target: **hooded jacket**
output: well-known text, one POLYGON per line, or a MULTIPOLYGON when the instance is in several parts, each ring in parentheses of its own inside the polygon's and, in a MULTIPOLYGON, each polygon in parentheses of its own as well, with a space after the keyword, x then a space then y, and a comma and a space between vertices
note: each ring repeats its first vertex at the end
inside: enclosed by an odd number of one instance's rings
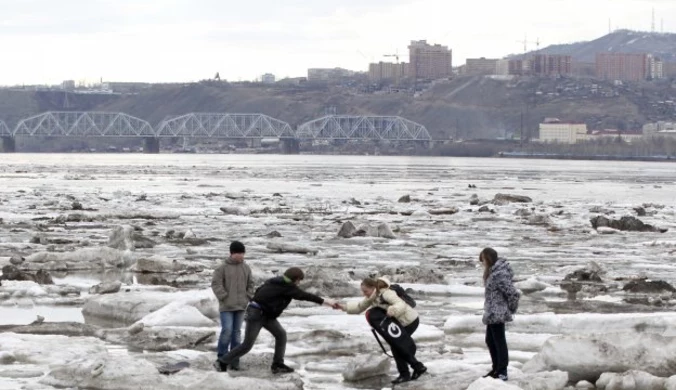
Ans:
POLYGON ((302 290, 294 283, 283 276, 279 276, 268 280, 257 289, 253 297, 252 301, 259 305, 264 316, 268 318, 276 318, 280 316, 293 299, 298 300, 314 302, 320 305, 324 303, 324 299, 320 297, 302 290))
POLYGON ((246 310, 245 309, 254 292, 254 285, 250 267, 245 262, 237 262, 228 257, 213 273, 211 287, 219 302, 219 312, 246 310))
POLYGON ((514 287, 513 280, 513 272, 510 266, 505 259, 499 258, 497 262, 491 267, 491 271, 485 283, 485 297, 483 318, 482 320, 485 325, 498 324, 509 322, 513 320, 512 315, 517 312, 520 296, 520 292, 514 287))
POLYGON ((411 307, 402 299, 398 295, 395 291, 389 288, 391 284, 388 279, 382 277, 377 279, 383 281, 387 284, 387 288, 378 290, 376 289, 371 297, 368 297, 359 302, 348 302, 346 306, 346 312, 349 314, 359 314, 373 307, 380 307, 387 311, 388 315, 397 319, 402 326, 407 326, 415 321, 418 317, 417 311, 411 307))

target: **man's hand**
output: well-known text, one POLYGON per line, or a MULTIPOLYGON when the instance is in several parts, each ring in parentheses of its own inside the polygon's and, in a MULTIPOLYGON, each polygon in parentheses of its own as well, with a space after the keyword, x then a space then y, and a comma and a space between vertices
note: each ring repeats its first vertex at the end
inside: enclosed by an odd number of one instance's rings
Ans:
POLYGON ((325 298, 323 304, 328 306, 336 308, 335 307, 335 305, 339 304, 334 300, 329 298, 325 298))

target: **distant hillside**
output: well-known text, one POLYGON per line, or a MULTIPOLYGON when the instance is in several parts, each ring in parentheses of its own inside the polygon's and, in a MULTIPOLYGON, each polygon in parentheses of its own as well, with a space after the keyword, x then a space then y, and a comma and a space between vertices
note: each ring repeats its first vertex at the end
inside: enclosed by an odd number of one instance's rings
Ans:
POLYGON ((582 62, 594 62, 596 54, 602 52, 650 53, 655 55, 668 62, 676 62, 676 34, 670 33, 661 33, 639 32, 627 30, 618 30, 599 38, 591 41, 566 44, 552 45, 532 53, 571 55, 575 61, 582 62))
POLYGON ((356 89, 336 86, 290 86, 209 82, 177 86, 155 86, 137 95, 97 95, 69 94, 67 105, 64 92, 28 92, 0 91, 0 117, 13 127, 22 117, 50 110, 76 110, 119 111, 142 118, 155 125, 168 116, 194 112, 262 113, 286 121, 293 126, 323 116, 327 107, 335 107, 338 114, 365 115, 398 115, 425 125, 434 139, 508 137, 519 134, 523 120, 524 134, 536 134, 538 124, 546 117, 557 117, 565 121, 585 122, 593 129, 619 128, 625 130, 639 129, 646 121, 667 120, 676 116, 676 106, 670 103, 676 100, 676 92, 668 80, 631 86, 617 86, 610 83, 580 79, 553 79, 519 78, 509 81, 477 76, 463 76, 450 80, 438 81, 417 98, 405 93, 359 93, 356 89))

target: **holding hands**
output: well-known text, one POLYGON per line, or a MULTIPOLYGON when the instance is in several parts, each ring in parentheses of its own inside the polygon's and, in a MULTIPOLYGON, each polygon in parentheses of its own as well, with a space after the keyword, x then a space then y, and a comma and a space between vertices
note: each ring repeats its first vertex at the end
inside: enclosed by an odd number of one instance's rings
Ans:
POLYGON ((329 298, 325 298, 323 304, 331 307, 336 310, 339 310, 346 311, 346 305, 335 300, 329 298))

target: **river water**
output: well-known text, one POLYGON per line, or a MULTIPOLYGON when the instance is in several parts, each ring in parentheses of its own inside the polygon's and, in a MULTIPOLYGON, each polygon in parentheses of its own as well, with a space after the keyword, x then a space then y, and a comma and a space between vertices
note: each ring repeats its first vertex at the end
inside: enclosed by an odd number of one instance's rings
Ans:
MULTIPOLYGON (((454 263, 458 265, 444 268, 444 284, 418 288, 420 294, 430 294, 420 304, 423 323, 440 327, 449 316, 475 314, 483 306, 481 294, 446 294, 444 288, 458 286, 478 289, 481 285, 476 259, 482 247, 492 246, 509 259, 519 281, 535 278, 555 286, 568 273, 594 260, 614 278, 650 277, 676 284, 676 225, 674 201, 676 192, 676 164, 652 162, 579 161, 421 157, 381 157, 297 155, 91 154, 3 154, 0 169, 0 262, 18 251, 26 255, 46 248, 28 242, 37 233, 24 224, 35 224, 35 218, 52 218, 68 212, 73 198, 101 215, 127 209, 180 214, 179 220, 155 221, 151 229, 161 236, 167 229, 193 230, 198 237, 216 237, 223 240, 198 249, 200 255, 218 257, 226 253, 228 240, 237 239, 252 243, 246 259, 264 271, 290 265, 306 266, 320 264, 338 272, 363 269, 374 272, 388 265, 405 268, 454 263), (634 207, 645 207, 644 222, 669 229, 667 233, 640 233, 596 234, 588 219, 601 213, 614 218, 636 214, 634 207), (350 219, 356 222, 388 223, 399 238, 387 242, 362 240, 351 242, 333 240, 341 222, 350 219), (312 216, 308 219, 292 221, 271 215, 222 216, 220 206, 234 206, 249 209, 281 204, 292 211, 312 216), (264 235, 273 230, 280 232, 284 240, 320 248, 316 257, 266 252, 264 235), (500 192, 532 197, 533 203, 496 206, 489 204, 489 212, 482 213, 468 202, 473 193, 488 201, 500 192), (409 215, 411 211, 458 207, 458 214, 441 216, 409 215), (524 210, 547 218, 547 224, 532 223, 515 214, 524 210), (412 203, 396 202, 403 194, 413 197, 412 203)), ((84 321, 78 307, 39 305, 9 300, 0 309, 0 323, 28 323, 39 313, 51 321, 84 321)), ((77 248, 85 239, 89 245, 105 244, 111 226, 76 226, 69 229, 52 229, 48 235, 76 242, 69 247, 56 247, 58 251, 77 248)), ((119 279, 131 284, 139 281, 127 273, 102 274, 89 271, 81 274, 57 275, 56 282, 80 287, 85 297, 89 287, 102 279, 119 279)), ((555 311, 549 304, 567 299, 560 293, 524 299, 523 314, 555 311)), ((178 258, 186 256, 185 249, 164 245, 144 252, 178 258)), ((601 300, 621 303, 621 294, 611 294, 601 300)))

